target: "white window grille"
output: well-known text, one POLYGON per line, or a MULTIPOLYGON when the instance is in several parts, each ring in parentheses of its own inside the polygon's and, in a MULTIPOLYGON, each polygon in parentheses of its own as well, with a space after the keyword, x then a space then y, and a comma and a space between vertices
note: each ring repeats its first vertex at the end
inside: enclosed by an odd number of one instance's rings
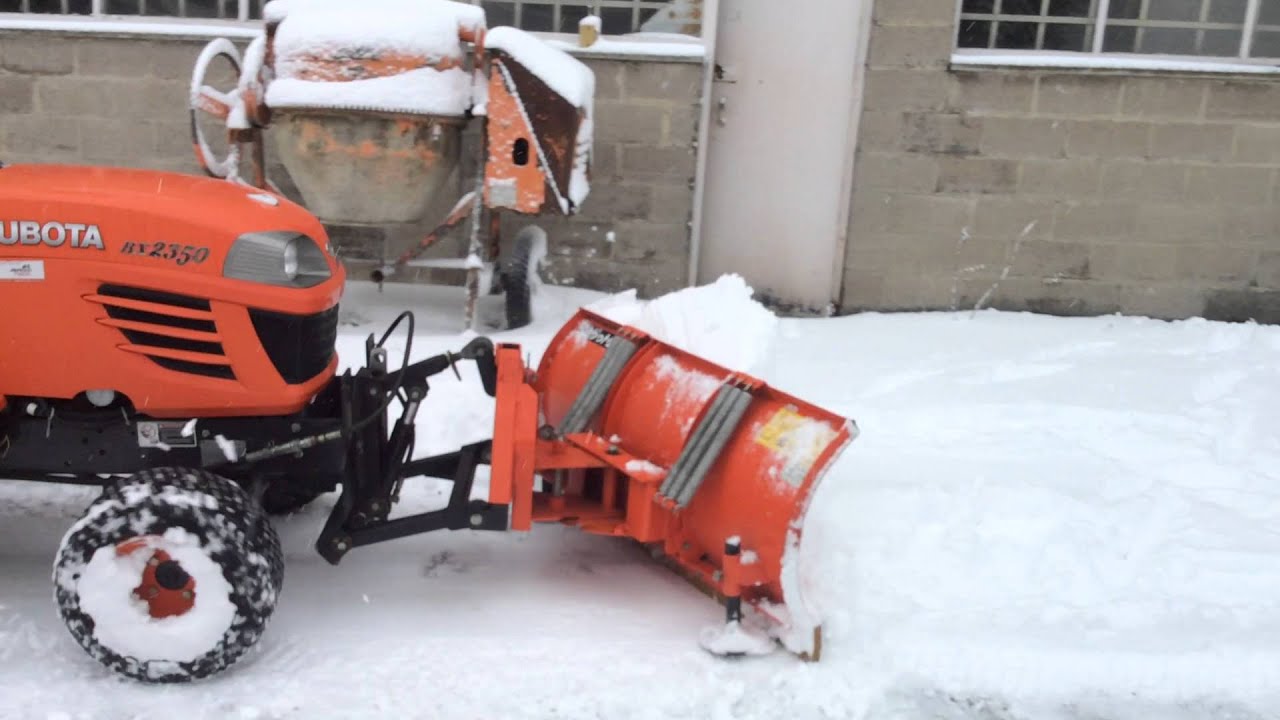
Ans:
POLYGON ((1280 58, 1280 0, 960 0, 959 21, 956 42, 957 50, 1006 50, 1161 56, 1189 56, 1204 60, 1256 61, 1273 63, 1280 58))
MULTIPOLYGON (((484 8, 490 25, 510 25, 534 32, 577 33, 579 21, 589 13, 601 17, 603 34, 623 34, 642 30, 648 21, 673 0, 581 0, 574 2, 567 0, 464 0, 484 8)), ((0 0, 0 13, 108 16, 148 16, 242 20, 257 20, 261 18, 263 0, 0 0)), ((351 0, 357 6, 360 0, 351 0)))
POLYGON ((594 0, 573 2, 558 0, 468 0, 484 8, 490 25, 508 25, 534 32, 577 33, 579 21, 590 13, 601 17, 601 33, 611 35, 640 31, 652 17, 669 4, 671 0, 594 0))

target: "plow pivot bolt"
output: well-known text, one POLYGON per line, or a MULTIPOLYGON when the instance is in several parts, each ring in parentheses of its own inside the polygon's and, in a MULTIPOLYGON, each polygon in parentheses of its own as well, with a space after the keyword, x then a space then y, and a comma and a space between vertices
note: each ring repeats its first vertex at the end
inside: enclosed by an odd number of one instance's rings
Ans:
POLYGON ((477 513, 470 516, 470 522, 472 526, 480 526, 483 520, 483 516, 477 513))
POLYGON ((337 540, 335 544, 336 549, 340 551, 345 551, 348 547, 346 542, 341 540, 337 540))
POLYGON ((617 455, 621 452, 617 445, 610 445, 607 450, 608 455, 617 455))

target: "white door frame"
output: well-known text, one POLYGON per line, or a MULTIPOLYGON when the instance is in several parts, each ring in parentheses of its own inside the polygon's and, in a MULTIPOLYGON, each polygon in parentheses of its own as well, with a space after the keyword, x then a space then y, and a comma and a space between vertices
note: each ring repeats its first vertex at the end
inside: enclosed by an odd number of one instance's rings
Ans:
MULTIPOLYGON (((846 154, 842 171, 840 197, 836 220, 835 257, 830 278, 830 296, 832 304, 838 304, 843 294, 844 260, 848 244, 853 184, 858 136, 863 103, 866 61, 876 0, 843 0, 861 2, 854 37, 856 42, 849 121, 845 141, 846 154)), ((693 207, 691 222, 687 285, 691 286, 697 283, 703 251, 703 228, 705 221, 705 192, 711 124, 715 107, 714 90, 718 30, 720 25, 722 6, 721 0, 704 0, 702 39, 705 50, 703 83, 700 98, 693 207)), ((760 2, 777 0, 727 0, 726 6, 736 2, 760 2)))

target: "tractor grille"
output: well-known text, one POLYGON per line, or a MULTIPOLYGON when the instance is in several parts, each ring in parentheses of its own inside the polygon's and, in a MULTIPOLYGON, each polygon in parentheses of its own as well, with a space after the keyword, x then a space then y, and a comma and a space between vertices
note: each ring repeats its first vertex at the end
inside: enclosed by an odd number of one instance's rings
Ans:
POLYGON ((254 309, 250 309, 250 315, 262 346, 284 380, 290 384, 299 384, 314 377, 326 369, 333 357, 338 325, 338 305, 330 309, 314 315, 299 316, 254 309))
POLYGON ((234 379, 235 375, 217 334, 217 329, 208 300, 179 294, 105 283, 89 301, 103 305, 108 317, 102 322, 116 328, 128 343, 123 349, 144 355, 161 367, 178 372, 214 378, 234 379))

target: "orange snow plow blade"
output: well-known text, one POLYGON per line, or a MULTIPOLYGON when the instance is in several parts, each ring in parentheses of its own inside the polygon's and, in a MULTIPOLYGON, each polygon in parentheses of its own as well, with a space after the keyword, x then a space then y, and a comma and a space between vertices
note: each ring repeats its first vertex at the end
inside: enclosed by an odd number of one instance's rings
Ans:
POLYGON ((630 537, 646 545, 696 584, 724 600, 731 622, 740 606, 753 607, 768 623, 770 634, 799 655, 816 660, 820 650, 819 622, 804 601, 796 561, 807 505, 824 472, 857 433, 853 422, 775 389, 752 377, 731 371, 583 309, 553 338, 534 376, 524 368, 518 345, 498 346, 497 405, 489 502, 511 504, 511 530, 528 530, 533 522, 560 522, 597 534, 630 537))

